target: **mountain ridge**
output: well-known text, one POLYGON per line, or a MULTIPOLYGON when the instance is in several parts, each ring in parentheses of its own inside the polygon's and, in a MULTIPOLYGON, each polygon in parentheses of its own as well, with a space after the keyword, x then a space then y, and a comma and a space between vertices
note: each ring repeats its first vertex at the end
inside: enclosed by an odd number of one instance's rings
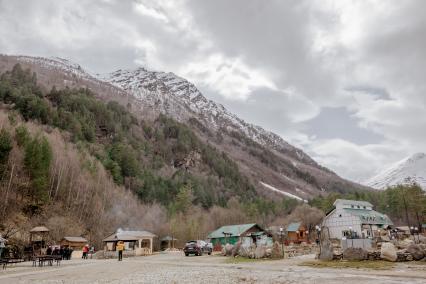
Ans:
POLYGON ((401 184, 409 184, 416 183, 426 191, 426 153, 416 153, 399 161, 395 163, 390 166, 369 179, 364 183, 368 186, 378 189, 383 189, 401 184))
MULTIPOLYGON (((180 100, 184 101, 184 105, 189 107, 190 110, 199 116, 197 117, 206 121, 213 129, 218 130, 224 126, 229 130, 233 128, 237 130, 241 130, 251 139, 265 146, 271 147, 278 150, 283 149, 294 151, 295 155, 300 159, 305 159, 305 161, 316 165, 319 165, 301 150, 291 145, 278 135, 259 126, 246 122, 229 111, 222 105, 208 99, 197 89, 195 85, 171 72, 167 72, 149 71, 144 68, 138 68, 135 70, 118 70, 111 73, 106 77, 101 76, 97 78, 103 80, 126 91, 129 91, 141 100, 149 100, 161 98, 163 92, 168 94, 173 93, 180 100)), ((174 110, 167 108, 162 111, 180 121, 184 120, 180 115, 186 116, 181 113, 172 113, 174 110)))
POLYGON ((199 90, 192 83, 171 73, 150 71, 144 68, 138 68, 134 70, 118 70, 105 75, 91 74, 79 65, 64 59, 23 56, 4 56, 0 57, 0 69, 10 69, 13 64, 18 62, 34 70, 38 75, 39 81, 48 88, 80 87, 92 89, 98 94, 100 99, 116 101, 125 106, 135 114, 145 118, 150 116, 153 120, 160 114, 164 114, 192 127, 201 138, 207 143, 230 155, 239 165, 242 171, 251 178, 253 184, 261 194, 283 197, 273 192, 264 187, 260 182, 267 184, 282 191, 296 196, 301 199, 309 199, 313 196, 329 192, 342 192, 368 189, 367 187, 342 179, 333 172, 318 164, 300 149, 291 145, 281 137, 260 127, 246 122, 230 112, 223 106, 205 98, 199 90))
MULTIPOLYGON (((48 67, 59 69, 68 72, 86 80, 96 80, 108 83, 125 91, 131 91, 135 97, 141 100, 149 100, 151 95, 156 95, 154 99, 158 99, 160 90, 149 90, 155 93, 150 95, 145 88, 153 87, 152 84, 159 81, 166 82, 165 87, 170 88, 172 92, 177 92, 179 98, 185 100, 185 103, 190 106, 190 110, 198 114, 203 115, 207 112, 215 114, 230 122, 234 128, 242 129, 247 136, 257 142, 265 145, 280 149, 280 148, 292 150, 301 159, 306 159, 307 162, 317 165, 317 163, 301 150, 291 145, 280 136, 259 126, 245 121, 229 111, 222 105, 206 98, 191 82, 171 72, 149 71, 143 67, 139 67, 133 70, 125 69, 119 69, 110 73, 104 74, 100 74, 88 71, 79 64, 63 58, 57 57, 49 57, 51 58, 25 56, 19 55, 19 61, 34 63, 41 63, 48 67), (139 82, 131 81, 132 77, 137 80, 147 80, 144 84, 135 85, 139 82), (145 79, 153 79, 154 76, 156 80, 150 81, 145 79), (139 89, 144 88, 143 92, 139 89)), ((169 110, 164 109, 165 114, 172 115, 175 119, 182 120, 179 113, 173 115, 169 110)), ((210 122, 215 122, 214 115, 207 118, 210 122)), ((217 122, 209 126, 219 128, 217 122)))

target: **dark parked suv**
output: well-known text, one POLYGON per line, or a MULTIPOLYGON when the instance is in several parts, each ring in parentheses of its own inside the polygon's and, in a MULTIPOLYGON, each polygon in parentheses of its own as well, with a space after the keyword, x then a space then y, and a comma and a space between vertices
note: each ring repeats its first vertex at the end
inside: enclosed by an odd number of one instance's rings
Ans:
POLYGON ((188 254, 195 254, 196 256, 200 256, 204 254, 202 253, 208 253, 206 254, 211 255, 212 251, 212 246, 211 244, 201 240, 191 240, 193 241, 189 241, 185 244, 184 251, 185 255, 188 256, 190 255, 188 254))

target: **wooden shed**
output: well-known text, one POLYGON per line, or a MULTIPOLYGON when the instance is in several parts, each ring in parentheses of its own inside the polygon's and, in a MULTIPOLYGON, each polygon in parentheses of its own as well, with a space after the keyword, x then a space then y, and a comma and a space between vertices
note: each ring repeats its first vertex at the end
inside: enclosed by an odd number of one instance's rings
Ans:
POLYGON ((64 237, 60 242, 60 245, 63 246, 71 248, 74 250, 82 250, 85 245, 88 244, 88 240, 82 237, 78 237, 66 236, 68 237, 64 237))
POLYGON ((305 226, 300 222, 293 222, 295 223, 290 223, 287 227, 287 241, 295 243, 308 242, 308 234, 305 226))

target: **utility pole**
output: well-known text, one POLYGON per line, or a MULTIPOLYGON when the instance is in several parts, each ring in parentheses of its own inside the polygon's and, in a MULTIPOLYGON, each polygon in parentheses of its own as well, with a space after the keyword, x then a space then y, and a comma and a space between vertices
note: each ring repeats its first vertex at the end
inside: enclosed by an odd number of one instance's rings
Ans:
POLYGON ((283 227, 281 227, 279 228, 280 234, 281 245, 282 251, 282 256, 284 259, 285 255, 284 250, 283 235, 284 231, 283 233, 284 230, 283 227))

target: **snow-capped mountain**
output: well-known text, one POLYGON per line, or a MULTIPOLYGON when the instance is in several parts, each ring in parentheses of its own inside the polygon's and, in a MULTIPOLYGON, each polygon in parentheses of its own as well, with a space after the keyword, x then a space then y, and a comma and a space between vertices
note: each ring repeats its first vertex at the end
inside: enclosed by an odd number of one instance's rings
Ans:
POLYGON ((187 126, 207 143, 229 155, 233 162, 237 163, 241 171, 250 179, 258 190, 268 195, 276 193, 272 188, 297 196, 299 200, 308 199, 320 193, 330 191, 337 191, 341 192, 367 189, 364 186, 345 180, 326 168, 318 164, 301 150, 291 145, 279 136, 258 126, 248 123, 230 112, 222 105, 208 99, 190 82, 172 73, 150 71, 144 68, 138 68, 134 70, 119 70, 103 75, 95 74, 88 71, 80 65, 64 59, 53 57, 47 58, 41 57, 0 55, 0 71, 11 70, 16 63, 20 63, 24 68, 28 68, 37 73, 38 82, 46 88, 89 88, 98 99, 108 101, 114 101, 126 107, 138 118, 155 120, 161 114, 179 121, 187 126))
POLYGON ((157 112, 170 116, 179 121, 184 122, 190 118, 195 117, 208 127, 217 130, 223 128, 229 131, 237 131, 241 132, 254 141, 264 146, 289 154, 297 160, 316 166, 316 162, 313 160, 301 150, 291 145, 279 136, 258 126, 246 122, 227 110, 224 106, 207 99, 192 83, 172 73, 150 71, 144 68, 138 68, 134 70, 118 70, 114 72, 100 75, 87 71, 80 65, 69 60, 57 57, 45 57, 17 56, 18 61, 41 66, 44 68, 52 70, 60 70, 82 80, 94 82, 106 82, 129 94, 133 95, 136 99, 143 103, 143 107, 149 107, 157 112))
POLYGON ((426 153, 417 153, 396 163, 375 176, 366 181, 365 185, 375 188, 380 189, 384 189, 390 186, 394 186, 400 184, 410 184, 415 183, 422 187, 426 191, 426 153))
POLYGON ((105 81, 132 94, 139 100, 157 109, 157 111, 170 116, 180 121, 185 121, 191 117, 195 117, 211 129, 218 130, 222 128, 232 131, 240 131, 256 142, 264 146, 294 154, 295 158, 311 164, 316 164, 313 160, 302 151, 289 144, 279 136, 260 127, 246 122, 227 110, 224 106, 207 99, 192 83, 170 72, 170 73, 149 71, 144 68, 139 68, 135 70, 118 70, 109 74, 98 76, 98 79, 105 81))

